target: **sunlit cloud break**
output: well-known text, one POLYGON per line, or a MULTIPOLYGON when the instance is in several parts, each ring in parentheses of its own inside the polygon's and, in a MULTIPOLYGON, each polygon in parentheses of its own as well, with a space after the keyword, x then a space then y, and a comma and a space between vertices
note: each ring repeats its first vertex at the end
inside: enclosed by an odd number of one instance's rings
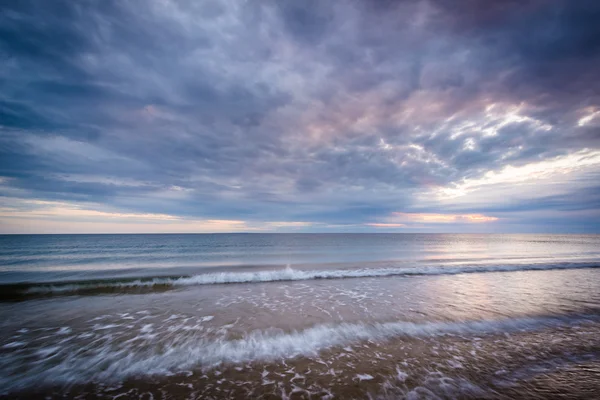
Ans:
POLYGON ((587 170, 598 171, 600 164, 600 151, 596 150, 585 149, 575 153, 563 156, 558 156, 547 160, 531 163, 516 167, 509 165, 505 166, 499 172, 491 171, 487 172, 483 177, 475 179, 464 179, 460 182, 449 187, 440 189, 440 194, 443 196, 453 197, 464 196, 470 192, 481 188, 485 186, 511 184, 525 184, 534 185, 541 180, 548 179, 554 179, 562 175, 571 174, 587 170))

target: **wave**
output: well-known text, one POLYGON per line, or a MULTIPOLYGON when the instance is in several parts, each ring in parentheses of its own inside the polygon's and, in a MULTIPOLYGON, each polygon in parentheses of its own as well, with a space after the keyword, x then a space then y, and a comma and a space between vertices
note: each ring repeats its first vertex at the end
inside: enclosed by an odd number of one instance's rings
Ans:
POLYGON ((56 294, 74 292, 96 291, 101 292, 105 290, 114 291, 120 289, 166 289, 171 287, 220 284, 311 280, 318 279, 336 279, 370 277, 403 276, 436 275, 452 275, 474 273, 487 273, 531 271, 600 268, 600 263, 564 263, 560 263, 491 265, 413 267, 393 268, 369 268, 318 270, 306 270, 292 269, 289 265, 286 269, 248 272, 220 272, 178 277, 161 277, 120 281, 101 281, 58 284, 31 284, 21 293, 30 295, 39 294, 56 294))
POLYGON ((290 359, 302 356, 317 356, 321 351, 365 341, 382 342, 398 337, 417 338, 447 335, 483 335, 561 327, 567 325, 598 321, 598 317, 590 315, 525 317, 497 320, 477 320, 473 321, 412 323, 403 321, 371 324, 363 323, 324 324, 298 331, 287 332, 255 331, 239 339, 211 339, 198 335, 185 338, 172 338, 159 344, 155 335, 146 336, 141 335, 133 340, 120 340, 111 333, 106 340, 95 340, 94 346, 84 346, 60 336, 60 343, 47 343, 48 349, 31 349, 38 354, 54 354, 50 357, 31 359, 18 352, 0 354, 0 387, 7 391, 24 389, 33 385, 65 385, 90 382, 112 382, 132 377, 183 373, 195 368, 211 369, 224 363, 235 364, 259 361, 265 362, 290 359))

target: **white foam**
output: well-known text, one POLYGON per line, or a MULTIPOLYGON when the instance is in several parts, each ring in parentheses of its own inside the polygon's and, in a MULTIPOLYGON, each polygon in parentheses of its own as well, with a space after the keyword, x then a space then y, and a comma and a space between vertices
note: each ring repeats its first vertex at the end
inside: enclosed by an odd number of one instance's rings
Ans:
POLYGON ((407 400, 424 398, 429 399, 436 400, 444 398, 486 398, 486 391, 480 387, 462 377, 457 377, 451 378, 438 371, 429 372, 429 374, 421 384, 410 391, 404 396, 407 400))
POLYGON ((71 333, 71 328, 67 327, 63 327, 59 329, 59 331, 55 334, 60 335, 65 335, 71 333))
POLYGON ((240 283, 272 282, 279 281, 295 281, 321 279, 337 279, 348 278, 425 275, 451 275, 473 273, 484 273, 553 270, 593 268, 600 268, 600 263, 590 263, 521 264, 493 265, 411 267, 395 268, 369 268, 318 270, 303 270, 293 269, 289 267, 279 270, 244 272, 224 272, 201 274, 188 277, 174 278, 156 278, 149 280, 138 280, 122 282, 112 282, 88 284, 84 283, 76 284, 41 285, 28 288, 25 293, 50 293, 73 292, 84 290, 106 288, 128 288, 161 286, 183 286, 240 283))
POLYGON ((397 367, 396 368, 396 379, 401 382, 405 382, 409 375, 397 367))
POLYGON ((374 377, 368 374, 357 374, 356 377, 359 381, 367 380, 371 380, 375 378, 374 377))
POLYGON ((37 351, 45 356, 58 352, 65 358, 41 359, 25 364, 20 355, 10 353, 0 354, 0 387, 16 389, 35 385, 86 382, 103 382, 118 381, 130 376, 161 375, 183 372, 198 367, 209 368, 226 363, 243 363, 255 361, 270 361, 305 356, 314 356, 323 350, 338 346, 342 347, 361 341, 379 342, 395 337, 417 337, 455 334, 460 335, 490 333, 558 326, 568 323, 590 321, 591 317, 564 318, 552 317, 539 317, 498 320, 486 320, 463 322, 432 322, 419 324, 408 322, 395 322, 368 324, 362 323, 322 324, 300 331, 285 332, 255 331, 235 340, 211 339, 198 335, 183 339, 179 337, 163 343, 157 347, 155 337, 141 338, 135 345, 117 340, 110 340, 101 345, 83 351, 77 344, 67 343, 37 351))

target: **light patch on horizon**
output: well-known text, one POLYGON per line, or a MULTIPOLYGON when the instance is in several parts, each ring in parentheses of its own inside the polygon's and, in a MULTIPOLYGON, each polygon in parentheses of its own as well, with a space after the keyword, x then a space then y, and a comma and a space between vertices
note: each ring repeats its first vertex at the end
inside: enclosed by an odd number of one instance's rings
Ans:
MULTIPOLYGON (((267 231, 288 228, 292 229, 309 227, 313 223, 298 221, 253 221, 187 218, 166 214, 138 213, 128 213, 87 208, 72 203, 34 200, 22 200, 17 208, 5 205, 0 208, 0 227, 17 229, 17 232, 24 233, 39 231, 40 226, 51 226, 50 233, 107 233, 111 232, 134 233, 145 233, 149 232, 164 233, 194 233, 267 231)), ((0 234, 5 231, 0 228, 0 234)))
POLYGON ((373 222, 364 224, 367 226, 377 228, 415 228, 429 225, 440 224, 478 224, 496 222, 501 218, 493 216, 475 213, 469 214, 430 213, 429 213, 393 212, 381 222, 373 222))
POLYGON ((389 219, 393 220, 423 223, 482 223, 498 221, 500 218, 479 214, 453 214, 431 213, 413 213, 393 212, 389 219))
POLYGON ((366 223, 365 225, 370 227, 381 228, 393 228, 406 227, 406 224, 396 223, 366 223))
POLYGON ((133 220, 138 222, 151 221, 173 221, 180 220, 180 218, 167 214, 133 213, 109 212, 83 208, 79 205, 61 202, 30 200, 24 200, 21 205, 32 207, 32 209, 26 210, 21 210, 9 207, 4 207, 0 208, 0 218, 40 218, 77 219, 94 219, 103 218, 133 220))
POLYGON ((311 226, 315 224, 311 222, 297 221, 275 221, 271 222, 266 222, 259 224, 265 227, 272 228, 303 228, 311 226))

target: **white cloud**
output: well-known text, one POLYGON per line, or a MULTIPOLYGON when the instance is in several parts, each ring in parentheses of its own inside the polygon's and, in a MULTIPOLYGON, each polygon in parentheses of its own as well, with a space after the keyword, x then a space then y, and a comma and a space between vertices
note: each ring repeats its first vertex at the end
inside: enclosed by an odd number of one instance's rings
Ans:
POLYGON ((497 171, 489 171, 479 178, 471 179, 464 179, 447 187, 437 189, 438 196, 442 199, 449 199, 468 195, 471 192, 487 187, 506 185, 537 185, 540 181, 549 180, 554 180, 558 177, 579 172, 592 171, 596 169, 600 166, 600 151, 585 149, 574 153, 542 161, 535 162, 515 167, 508 165, 497 171))
POLYGON ((586 109, 587 114, 579 119, 578 122, 578 126, 581 127, 588 125, 591 123, 595 122, 596 118, 600 116, 600 110, 591 109, 586 109))

